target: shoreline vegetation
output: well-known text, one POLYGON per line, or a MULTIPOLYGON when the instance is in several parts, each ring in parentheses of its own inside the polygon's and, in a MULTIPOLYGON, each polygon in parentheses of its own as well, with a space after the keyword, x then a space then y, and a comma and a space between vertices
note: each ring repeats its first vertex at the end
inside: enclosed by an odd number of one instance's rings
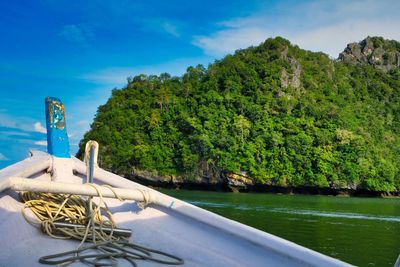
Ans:
POLYGON ((268 39, 258 46, 242 49, 211 64, 206 68, 201 65, 189 67, 183 76, 173 77, 166 73, 159 75, 140 75, 129 77, 126 87, 112 90, 112 95, 107 102, 99 107, 90 129, 81 141, 77 156, 82 158, 86 141, 95 139, 100 145, 99 164, 103 168, 131 179, 139 179, 143 183, 184 188, 199 188, 286 193, 311 193, 345 195, 399 196, 400 189, 400 42, 376 37, 368 37, 360 42, 349 44, 336 60, 323 53, 303 50, 282 37, 268 39))
POLYGON ((395 192, 375 191, 363 189, 339 188, 331 188, 327 187, 323 188, 319 187, 304 186, 294 187, 287 187, 272 185, 261 184, 243 185, 233 185, 228 181, 216 183, 179 182, 175 182, 171 180, 167 181, 162 179, 155 180, 135 175, 126 175, 127 179, 155 189, 189 190, 198 191, 211 191, 222 192, 245 193, 269 193, 276 194, 299 195, 319 195, 343 197, 367 197, 390 198, 400 198, 400 192, 395 192))

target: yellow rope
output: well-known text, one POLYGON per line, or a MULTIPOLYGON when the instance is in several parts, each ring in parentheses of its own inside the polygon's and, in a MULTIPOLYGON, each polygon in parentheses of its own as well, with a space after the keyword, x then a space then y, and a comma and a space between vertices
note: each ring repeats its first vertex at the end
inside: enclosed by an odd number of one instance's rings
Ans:
POLYGON ((108 234, 102 231, 102 227, 116 228, 115 223, 110 212, 99 191, 95 186, 94 186, 100 197, 100 201, 99 205, 92 204, 93 208, 90 212, 86 212, 89 206, 89 200, 83 200, 80 196, 72 195, 44 193, 24 192, 20 194, 21 198, 24 203, 24 207, 22 213, 25 219, 31 224, 36 226, 40 225, 43 232, 54 238, 65 239, 77 239, 83 242, 87 239, 97 237, 101 240, 106 241, 119 240, 112 233, 108 234), (86 229, 78 228, 56 227, 54 224, 55 221, 70 223, 87 225, 86 229), (33 221, 26 213, 27 207, 33 212, 41 222, 33 221), (98 226, 95 230, 94 226, 98 226))
MULTIPOLYGON (((81 241, 77 249, 56 254, 40 257, 39 263, 64 266, 74 262, 79 261, 87 265, 98 266, 117 266, 119 258, 129 262, 133 267, 138 265, 134 262, 138 260, 150 261, 154 263, 173 265, 180 265, 184 263, 182 259, 176 256, 154 249, 148 248, 129 242, 127 237, 118 237, 113 235, 116 225, 112 217, 112 215, 97 186, 93 184, 88 184, 96 190, 99 197, 99 205, 94 204, 90 196, 87 201, 76 195, 24 192, 20 193, 21 198, 24 203, 24 207, 22 213, 27 222, 35 226, 41 226, 43 232, 54 238, 63 239, 76 239, 81 241), (57 226, 53 223, 62 222, 86 225, 86 228, 78 227, 73 228, 57 226), (39 222, 31 219, 26 213, 27 207, 39 218, 39 222), (112 230, 105 234, 101 227, 106 227, 112 230), (83 245, 86 241, 93 242, 93 245, 83 245)), ((143 195, 144 199, 143 203, 137 203, 144 206, 149 203, 150 197, 147 192, 141 191, 143 195)), ((117 194, 112 187, 106 186, 113 192, 115 197, 123 201, 117 194)))

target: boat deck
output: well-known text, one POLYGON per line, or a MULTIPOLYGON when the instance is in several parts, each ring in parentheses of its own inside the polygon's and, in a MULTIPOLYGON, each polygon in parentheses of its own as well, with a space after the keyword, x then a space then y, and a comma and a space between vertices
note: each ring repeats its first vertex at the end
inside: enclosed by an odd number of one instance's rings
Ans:
MULTIPOLYGON (((175 255, 185 260, 184 266, 253 266, 351 266, 342 262, 269 234, 222 217, 138 184, 98 168, 95 173, 95 183, 99 185, 106 183, 114 187, 127 188, 135 188, 151 190, 162 201, 170 204, 163 206, 155 204, 149 204, 145 209, 141 210, 134 201, 120 201, 116 199, 106 199, 108 205, 119 228, 130 228, 133 232, 130 241, 175 255)), ((79 241, 54 239, 42 233, 41 230, 27 223, 23 217, 21 211, 23 206, 16 192, 8 190, 0 193, 0 233, 2 241, 0 247, 0 266, 43 266, 37 260, 42 256, 58 253, 74 249, 78 246, 79 241)), ((18 164, 0 171, 0 181, 12 173, 19 176, 25 174, 17 171, 33 164, 41 164, 49 159, 46 153, 40 154, 35 157, 28 159, 18 164)), ((77 159, 72 159, 76 167, 74 176, 68 179, 73 183, 81 184, 85 165, 77 159)), ((25 177, 50 181, 53 177, 45 170, 25 177)), ((153 262, 137 261, 138 266, 164 266, 153 262)), ((120 260, 121 266, 130 266, 127 261, 120 260)), ((77 266, 83 265, 78 262, 70 266, 77 266)))

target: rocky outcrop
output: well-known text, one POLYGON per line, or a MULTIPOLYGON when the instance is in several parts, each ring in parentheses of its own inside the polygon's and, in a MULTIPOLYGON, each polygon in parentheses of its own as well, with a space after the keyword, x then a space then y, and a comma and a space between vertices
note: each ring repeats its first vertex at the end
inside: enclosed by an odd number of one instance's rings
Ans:
POLYGON ((286 46, 284 50, 281 53, 281 58, 285 60, 288 60, 290 64, 290 75, 288 72, 284 67, 281 72, 280 82, 281 80, 281 86, 286 89, 289 85, 293 87, 294 88, 299 88, 301 84, 300 81, 301 70, 301 66, 299 62, 294 58, 288 56, 288 47, 286 46))
POLYGON ((232 191, 236 191, 245 190, 254 185, 255 184, 253 180, 247 173, 242 171, 243 172, 237 173, 233 173, 231 172, 226 174, 226 180, 229 187, 232 191))
POLYGON ((171 188, 200 189, 210 190, 233 191, 235 192, 240 191, 246 191, 255 184, 252 178, 248 176, 246 172, 234 173, 231 172, 227 173, 219 173, 211 169, 207 170, 203 170, 194 175, 193 174, 189 175, 160 175, 156 172, 136 170, 132 173, 123 175, 127 178, 145 185, 158 187, 171 188))
POLYGON ((352 43, 348 44, 344 51, 339 54, 339 60, 349 64, 369 64, 373 66, 386 72, 396 68, 400 68, 400 48, 398 42, 394 41, 386 40, 380 37, 367 37, 367 38, 358 43, 352 43))
POLYGON ((292 68, 293 73, 292 77, 291 84, 294 88, 298 88, 300 87, 300 83, 301 67, 300 63, 295 59, 294 58, 290 58, 291 70, 292 68))

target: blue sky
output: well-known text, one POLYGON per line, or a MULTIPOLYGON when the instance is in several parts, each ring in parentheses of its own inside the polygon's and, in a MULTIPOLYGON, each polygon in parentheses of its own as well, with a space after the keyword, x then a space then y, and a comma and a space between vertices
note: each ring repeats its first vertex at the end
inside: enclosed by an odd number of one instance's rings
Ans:
POLYGON ((150 74, 169 73, 180 76, 188 66, 200 64, 206 65, 238 49, 258 44, 269 37, 282 36, 303 48, 315 51, 322 51, 335 58, 347 43, 360 40, 368 36, 379 35, 386 38, 400 40, 399 1, 244 1, 240 0, 208 1, 73 1, 53 1, 47 0, 29 1, 0 1, 0 168, 25 158, 30 149, 46 150, 45 135, 44 97, 49 96, 60 97, 66 106, 68 132, 70 136, 71 152, 75 154, 80 138, 88 129, 98 106, 106 102, 113 88, 120 88, 125 85, 127 77, 143 73, 150 74))

